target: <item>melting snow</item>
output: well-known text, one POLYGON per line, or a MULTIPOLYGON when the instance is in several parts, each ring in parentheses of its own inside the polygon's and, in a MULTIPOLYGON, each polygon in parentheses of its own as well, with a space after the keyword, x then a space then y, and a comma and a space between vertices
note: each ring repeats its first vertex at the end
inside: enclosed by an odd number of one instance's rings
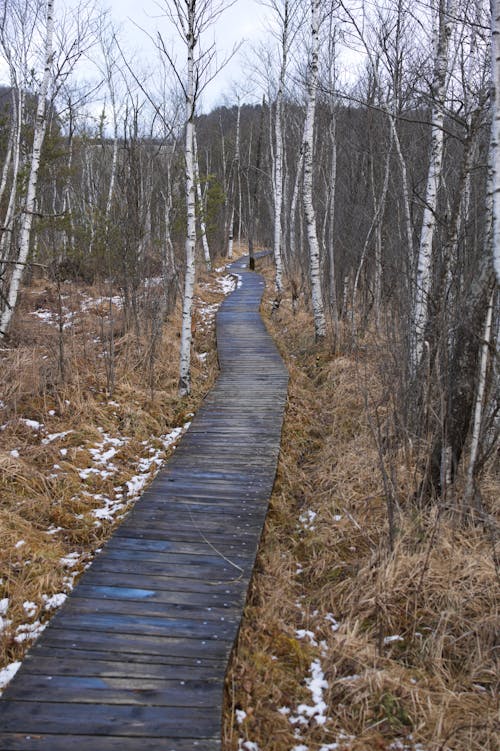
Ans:
POLYGON ((326 620, 331 624, 331 628, 333 632, 337 632, 340 627, 340 624, 331 613, 328 613, 325 617, 326 620))
POLYGON ((65 556, 60 558, 60 563, 64 566, 71 568, 75 567, 79 563, 81 555, 77 552, 73 552, 65 556))
POLYGON ((25 612, 28 617, 34 617, 37 611, 37 606, 34 602, 30 601, 25 601, 23 604, 23 608, 25 612))
POLYGON ((62 438, 75 431, 71 430, 68 430, 58 433, 51 434, 47 435, 43 440, 42 438, 42 444, 46 445, 51 443, 56 440, 62 438))
POLYGON ((43 624, 38 620, 31 624, 23 624, 17 627, 16 632, 14 639, 16 642, 21 643, 27 640, 36 640, 46 627, 47 623, 43 624))
POLYGON ((9 598, 2 598, 4 599, 0 599, 0 616, 6 615, 9 605, 9 598))
POLYGON ((236 721, 240 724, 246 719, 247 715, 247 714, 244 710, 236 709, 235 713, 236 721))
POLYGON ((328 688, 328 684, 325 678, 321 666, 320 659, 315 659, 310 666, 310 677, 306 678, 305 682, 312 696, 312 705, 300 704, 297 708, 297 715, 289 718, 291 725, 308 725, 310 719, 314 719, 318 725, 324 725, 327 720, 326 712, 327 706, 323 697, 323 690, 328 688))
POLYGON ((308 639, 311 645, 316 646, 319 644, 316 640, 314 632, 306 629, 299 629, 295 631, 297 639, 308 639))
POLYGON ((20 418, 20 422, 22 422, 28 427, 33 429, 34 430, 41 430, 45 427, 44 426, 43 424, 35 420, 24 418, 20 418))
POLYGON ((67 598, 67 595, 63 593, 58 593, 52 596, 42 595, 44 603, 44 609, 48 611, 59 608, 63 604, 67 598))
POLYGON ((308 509, 299 516, 299 522, 303 525, 304 529, 314 531, 315 527, 313 523, 317 516, 316 512, 310 509, 308 509))
POLYGON ((21 666, 21 662, 13 662, 8 665, 4 668, 0 670, 0 696, 2 691, 12 679, 17 672, 21 666))
POLYGON ((399 635, 392 635, 384 638, 383 643, 384 641, 384 645, 391 644, 389 643, 400 641, 404 641, 403 637, 399 635))

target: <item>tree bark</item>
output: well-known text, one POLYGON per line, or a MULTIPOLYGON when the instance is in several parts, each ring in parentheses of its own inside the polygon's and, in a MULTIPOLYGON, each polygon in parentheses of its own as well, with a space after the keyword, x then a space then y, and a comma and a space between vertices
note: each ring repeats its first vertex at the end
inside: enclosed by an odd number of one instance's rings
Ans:
POLYGON ((314 142, 314 130, 318 77, 319 27, 320 0, 311 0, 311 47, 309 67, 308 94, 303 146, 304 160, 303 201, 306 220, 309 251, 310 279, 316 342, 322 339, 326 336, 326 324, 322 294, 320 267, 320 254, 316 223, 316 215, 313 198, 314 142))
POLYGON ((193 147, 194 141, 195 83, 194 49, 196 44, 195 29, 195 14, 196 0, 188 0, 187 7, 188 30, 186 35, 187 49, 186 119, 185 140, 185 195, 187 215, 185 250, 186 260, 182 317, 179 387, 179 392, 181 396, 189 395, 191 388, 191 368, 192 313, 195 279, 195 253, 196 231, 194 169, 193 147))

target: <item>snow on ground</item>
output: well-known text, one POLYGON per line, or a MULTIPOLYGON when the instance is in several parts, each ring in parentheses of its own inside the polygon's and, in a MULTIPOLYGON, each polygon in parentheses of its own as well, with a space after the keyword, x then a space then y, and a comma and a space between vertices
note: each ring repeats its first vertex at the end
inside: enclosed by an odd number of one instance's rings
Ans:
POLYGON ((0 697, 3 690, 14 676, 17 672, 21 666, 21 662, 13 662, 8 665, 4 668, 0 670, 0 697))

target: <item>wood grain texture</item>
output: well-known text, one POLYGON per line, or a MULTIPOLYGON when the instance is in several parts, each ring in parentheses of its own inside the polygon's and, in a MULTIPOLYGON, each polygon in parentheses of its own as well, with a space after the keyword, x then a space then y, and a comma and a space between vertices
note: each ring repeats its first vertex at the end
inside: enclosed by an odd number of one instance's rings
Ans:
POLYGON ((220 747, 222 697, 226 667, 239 625, 276 470, 288 378, 283 362, 260 317, 259 308, 264 285, 260 275, 247 270, 247 259, 240 259, 230 266, 243 283, 226 298, 217 315, 217 340, 220 375, 173 455, 80 580, 71 595, 30 652, 0 702, 0 751, 197 751, 218 751, 220 747))

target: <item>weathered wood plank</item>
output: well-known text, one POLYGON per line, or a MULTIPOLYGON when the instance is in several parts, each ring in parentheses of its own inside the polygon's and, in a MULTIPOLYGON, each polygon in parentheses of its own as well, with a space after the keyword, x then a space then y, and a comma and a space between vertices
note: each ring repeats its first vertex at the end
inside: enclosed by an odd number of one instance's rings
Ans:
MULTIPOLYGON (((105 735, 51 735, 38 733, 30 735, 0 732, 0 748, 4 751, 64 751, 138 751, 138 739, 105 735)), ((209 738, 196 738, 174 739, 140 736, 140 751, 220 751, 220 741, 209 738)))

